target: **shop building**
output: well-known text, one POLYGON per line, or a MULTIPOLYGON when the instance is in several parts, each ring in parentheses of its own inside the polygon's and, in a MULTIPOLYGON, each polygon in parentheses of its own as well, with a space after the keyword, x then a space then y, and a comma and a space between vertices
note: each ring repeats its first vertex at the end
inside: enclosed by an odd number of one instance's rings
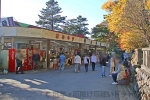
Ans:
MULTIPOLYGON (((16 63, 15 60, 15 54, 17 49, 21 49, 25 59, 23 64, 24 70, 31 70, 32 68, 32 56, 34 52, 35 49, 38 49, 40 54, 42 63, 41 64, 42 68, 53 68, 53 66, 52 59, 57 58, 58 58, 60 53, 63 52, 64 52, 67 57, 67 59, 72 59, 71 63, 69 64, 73 64, 73 60, 74 56, 75 52, 80 52, 82 56, 82 54, 86 53, 86 49, 87 51, 90 49, 91 45, 95 50, 94 52, 96 53, 96 49, 98 47, 99 47, 104 44, 99 42, 84 38, 83 37, 75 36, 68 34, 60 33, 62 32, 53 31, 38 27, 22 23, 13 21, 13 18, 9 17, 10 18, 2 18, 2 23, 0 24, 1 48, 1 52, 2 66, 4 69, 8 69, 10 72, 14 72, 15 70, 16 63)), ((69 66, 68 62, 65 64, 68 64, 69 66)))

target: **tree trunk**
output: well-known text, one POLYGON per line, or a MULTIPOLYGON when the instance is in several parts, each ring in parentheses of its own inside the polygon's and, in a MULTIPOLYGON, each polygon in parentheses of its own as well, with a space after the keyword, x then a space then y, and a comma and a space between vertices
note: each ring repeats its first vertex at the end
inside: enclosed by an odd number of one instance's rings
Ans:
POLYGON ((52 17, 52 24, 51 27, 53 31, 54 29, 54 25, 53 14, 52 17))

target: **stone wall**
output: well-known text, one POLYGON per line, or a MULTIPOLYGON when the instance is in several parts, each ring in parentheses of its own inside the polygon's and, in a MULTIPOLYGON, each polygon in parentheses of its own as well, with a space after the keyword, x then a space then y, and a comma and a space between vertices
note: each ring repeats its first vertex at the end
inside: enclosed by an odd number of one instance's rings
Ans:
POLYGON ((138 82, 137 81, 136 76, 137 72, 136 74, 136 68, 140 68, 140 66, 136 65, 137 66, 132 66, 130 69, 131 74, 130 75, 130 82, 129 87, 130 93, 135 99, 136 100, 141 100, 141 96, 139 90, 138 82))
POLYGON ((140 97, 142 98, 139 100, 150 100, 150 73, 146 72, 145 70, 140 68, 136 68, 136 71, 137 75, 136 73, 137 86, 139 90, 138 92, 140 97))
POLYGON ((150 62, 149 58, 150 54, 150 48, 145 48, 143 49, 141 50, 143 51, 139 50, 135 50, 135 54, 133 56, 132 62, 132 66, 130 70, 131 70, 130 82, 129 87, 131 93, 135 98, 135 100, 150 100, 150 66, 149 68, 150 62))

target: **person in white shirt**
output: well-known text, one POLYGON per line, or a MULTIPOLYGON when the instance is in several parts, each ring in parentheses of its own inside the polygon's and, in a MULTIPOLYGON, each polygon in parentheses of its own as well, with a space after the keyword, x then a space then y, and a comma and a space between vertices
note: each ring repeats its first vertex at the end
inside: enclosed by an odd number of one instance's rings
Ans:
POLYGON ((94 53, 93 53, 91 57, 92 67, 92 71, 95 71, 95 65, 97 61, 97 58, 94 53))
POLYGON ((75 67, 75 72, 80 72, 81 57, 80 58, 79 54, 78 52, 74 59, 75 67))
POLYGON ((90 59, 87 54, 86 56, 85 54, 84 60, 85 68, 85 72, 88 72, 88 66, 90 63, 90 59))

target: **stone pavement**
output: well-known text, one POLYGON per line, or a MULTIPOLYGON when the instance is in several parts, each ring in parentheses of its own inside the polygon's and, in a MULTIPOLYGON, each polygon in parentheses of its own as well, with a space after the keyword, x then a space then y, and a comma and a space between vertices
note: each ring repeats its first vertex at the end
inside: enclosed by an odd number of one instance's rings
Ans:
POLYGON ((0 75, 0 100, 131 100, 129 99, 119 99, 124 97, 121 88, 118 92, 118 87, 119 86, 110 84, 113 82, 111 77, 108 76, 109 69, 107 66, 106 70, 107 76, 106 78, 101 78, 101 68, 98 64, 96 67, 96 71, 91 71, 91 64, 89 67, 89 72, 85 74, 85 70, 83 65, 81 68, 81 72, 80 73, 76 73, 72 72, 74 71, 73 67, 66 68, 64 73, 59 73, 58 71, 50 70, 42 70, 35 72, 30 71, 24 72, 27 74, 19 74, 17 75, 13 73, 9 73, 8 75, 0 75))

